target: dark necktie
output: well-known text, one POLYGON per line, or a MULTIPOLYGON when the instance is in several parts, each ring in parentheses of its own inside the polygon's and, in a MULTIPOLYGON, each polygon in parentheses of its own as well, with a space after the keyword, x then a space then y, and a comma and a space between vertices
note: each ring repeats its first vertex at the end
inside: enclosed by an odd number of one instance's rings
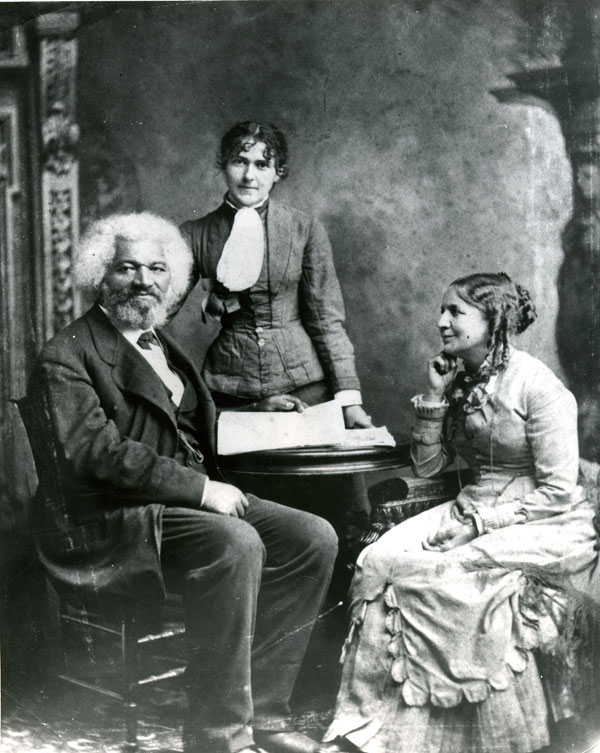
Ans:
POLYGON ((150 331, 142 333, 138 338, 137 343, 139 347, 146 350, 150 350, 150 346, 153 345, 160 348, 160 343, 154 332, 150 331))

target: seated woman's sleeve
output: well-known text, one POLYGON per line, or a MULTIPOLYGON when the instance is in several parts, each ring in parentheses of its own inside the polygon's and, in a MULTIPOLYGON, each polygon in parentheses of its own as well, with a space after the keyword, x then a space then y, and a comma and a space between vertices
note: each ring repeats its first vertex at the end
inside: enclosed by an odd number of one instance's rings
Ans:
POLYGON ((554 375, 532 374, 526 396, 526 433, 532 454, 536 487, 533 491, 495 506, 477 506, 483 533, 509 525, 547 517, 568 511, 577 500, 578 455, 577 408, 575 398, 554 375))
POLYGON ((411 399, 415 410, 415 419, 411 434, 411 456, 414 473, 420 477, 429 478, 440 474, 454 458, 454 452, 444 439, 443 432, 444 419, 449 406, 446 400, 439 403, 425 403, 420 394, 411 399))

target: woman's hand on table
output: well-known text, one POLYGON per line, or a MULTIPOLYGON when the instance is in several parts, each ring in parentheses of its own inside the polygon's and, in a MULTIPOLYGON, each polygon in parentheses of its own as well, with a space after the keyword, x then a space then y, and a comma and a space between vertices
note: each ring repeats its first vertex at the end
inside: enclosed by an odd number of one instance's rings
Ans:
POLYGON ((343 406, 343 410, 345 425, 347 429, 373 428, 373 424, 369 415, 368 416, 361 405, 350 405, 348 406, 343 406))
POLYGON ((455 358, 442 353, 439 353, 428 360, 427 367, 427 378, 428 384, 427 391, 423 396, 424 402, 441 402, 447 389, 453 380, 457 370, 457 362, 455 358))
POLYGON ((282 394, 284 395, 276 395, 265 398, 252 406, 252 410, 259 412, 287 412, 295 410, 300 413, 310 406, 294 395, 282 394))

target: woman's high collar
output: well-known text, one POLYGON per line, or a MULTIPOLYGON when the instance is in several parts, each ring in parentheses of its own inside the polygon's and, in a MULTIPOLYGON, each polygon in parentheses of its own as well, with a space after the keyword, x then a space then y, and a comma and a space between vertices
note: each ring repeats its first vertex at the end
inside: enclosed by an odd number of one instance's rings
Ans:
MULTIPOLYGON (((235 212, 243 208, 248 208, 241 205, 232 198, 229 194, 229 191, 225 195, 223 200, 225 205, 235 212)), ((269 196, 259 205, 251 208, 255 209, 259 215, 263 216, 267 212, 269 201, 269 196)))

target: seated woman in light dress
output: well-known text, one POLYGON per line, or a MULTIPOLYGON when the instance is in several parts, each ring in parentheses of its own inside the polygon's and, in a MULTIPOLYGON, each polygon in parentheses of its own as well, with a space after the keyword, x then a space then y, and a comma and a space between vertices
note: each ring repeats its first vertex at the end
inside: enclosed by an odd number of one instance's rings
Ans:
POLYGON ((595 559, 592 507, 576 484, 579 469, 575 398, 542 362, 511 345, 511 336, 523 332, 536 317, 528 293, 504 274, 476 274, 453 281, 444 295, 438 325, 443 343, 443 351, 429 360, 426 391, 413 399, 415 414, 411 452, 416 474, 429 478, 441 472, 458 453, 469 465, 475 481, 463 487, 457 499, 440 505, 395 527, 360 554, 352 589, 352 625, 346 644, 343 673, 334 718, 320 750, 409 753, 528 753, 548 744, 546 704, 532 651, 541 640, 528 596, 534 584, 550 587, 570 586, 589 572, 595 559))

